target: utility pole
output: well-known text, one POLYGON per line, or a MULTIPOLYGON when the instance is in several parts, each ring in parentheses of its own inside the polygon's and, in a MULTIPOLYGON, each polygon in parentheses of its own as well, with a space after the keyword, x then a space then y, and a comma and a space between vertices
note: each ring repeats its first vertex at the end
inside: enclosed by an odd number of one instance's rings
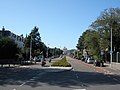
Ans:
POLYGON ((32 37, 31 35, 30 44, 30 61, 32 61, 32 54, 31 56, 32 52, 32 37))
POLYGON ((112 46, 112 23, 111 26, 111 46, 110 57, 111 55, 110 60, 110 67, 112 67, 112 53, 113 55, 112 46))
POLYGON ((48 43, 47 52, 47 59, 49 56, 49 50, 48 52, 49 48, 49 44, 48 43))

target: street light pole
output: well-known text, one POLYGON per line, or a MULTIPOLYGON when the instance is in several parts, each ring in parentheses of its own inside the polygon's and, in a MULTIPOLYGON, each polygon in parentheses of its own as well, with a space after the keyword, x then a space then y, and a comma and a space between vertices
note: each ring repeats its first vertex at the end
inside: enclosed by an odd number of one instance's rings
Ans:
POLYGON ((77 59, 78 57, 78 53, 79 51, 77 49, 77 59))
POLYGON ((30 44, 30 61, 32 61, 32 54, 31 56, 32 52, 32 37, 31 35, 30 44))
POLYGON ((112 24, 111 27, 111 48, 110 55, 111 53, 110 62, 110 66, 112 66, 112 55, 113 51, 112 50, 112 24))
POLYGON ((49 45, 48 43, 47 52, 47 59, 49 55, 48 48, 49 50, 49 45))

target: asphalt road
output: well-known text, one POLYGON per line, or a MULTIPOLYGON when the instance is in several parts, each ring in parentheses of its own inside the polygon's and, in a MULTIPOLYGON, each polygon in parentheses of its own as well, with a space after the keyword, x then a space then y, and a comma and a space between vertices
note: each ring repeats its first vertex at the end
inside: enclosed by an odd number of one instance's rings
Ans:
POLYGON ((47 71, 43 69, 39 66, 41 65, 35 65, 27 67, 17 68, 5 68, 0 69, 0 90, 120 90, 120 79, 119 81, 120 76, 113 75, 107 74, 106 74, 99 69, 94 68, 96 67, 91 67, 87 65, 82 63, 79 61, 68 57, 68 61, 72 64, 73 70, 69 71, 59 72, 55 73, 51 72, 45 72, 47 71))
POLYGON ((69 61, 72 65, 74 69, 75 70, 73 70, 76 76, 78 82, 82 82, 80 83, 83 84, 84 87, 83 88, 87 90, 120 90, 120 76, 115 75, 110 73, 106 74, 106 72, 100 68, 93 67, 93 66, 81 63, 81 61, 69 58, 69 61))

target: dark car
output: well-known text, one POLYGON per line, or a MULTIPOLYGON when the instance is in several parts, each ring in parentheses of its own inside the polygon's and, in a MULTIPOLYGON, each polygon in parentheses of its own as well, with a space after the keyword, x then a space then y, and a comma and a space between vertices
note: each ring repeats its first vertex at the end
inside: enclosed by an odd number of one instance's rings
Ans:
POLYGON ((104 66, 104 62, 102 60, 96 59, 94 63, 95 66, 103 67, 104 66))
POLYGON ((81 61, 85 61, 84 55, 83 57, 82 55, 81 61))

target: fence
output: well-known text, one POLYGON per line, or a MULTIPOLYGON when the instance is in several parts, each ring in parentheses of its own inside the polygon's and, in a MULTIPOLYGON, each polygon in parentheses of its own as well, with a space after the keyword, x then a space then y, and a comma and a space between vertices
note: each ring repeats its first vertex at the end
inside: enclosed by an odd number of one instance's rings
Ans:
POLYGON ((113 53, 113 61, 111 62, 115 62, 120 63, 120 52, 115 52, 117 53, 113 53))

